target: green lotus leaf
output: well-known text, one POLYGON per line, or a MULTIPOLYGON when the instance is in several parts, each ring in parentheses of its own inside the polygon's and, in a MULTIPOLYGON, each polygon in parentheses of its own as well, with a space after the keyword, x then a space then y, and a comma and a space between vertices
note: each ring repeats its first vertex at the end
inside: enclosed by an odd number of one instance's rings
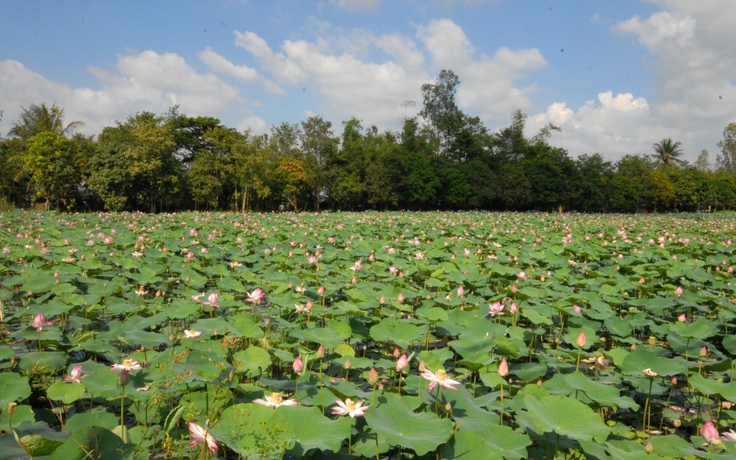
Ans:
POLYGON ((348 417, 342 417, 332 420, 324 416, 318 407, 289 406, 283 406, 275 409, 291 427, 294 433, 296 443, 290 453, 299 459, 312 449, 318 449, 324 451, 339 452, 342 443, 351 433, 351 424, 348 417))
POLYGON ((565 380, 568 386, 574 389, 582 391, 591 399, 602 406, 610 406, 615 408, 630 409, 635 411, 639 409, 639 405, 634 402, 629 396, 621 396, 620 390, 614 387, 597 382, 590 379, 581 372, 577 371, 573 373, 565 375, 565 380))
POLYGON ((653 436, 647 441, 652 444, 653 452, 661 456, 679 458, 683 457, 683 453, 682 449, 691 449, 693 445, 677 435, 666 435, 664 436, 653 436))
POLYGON ((147 348, 152 348, 164 345, 170 345, 170 341, 167 335, 160 333, 146 331, 138 329, 133 329, 126 332, 125 337, 128 340, 133 344, 145 346, 147 348))
POLYGON ((674 333, 682 337, 692 339, 705 339, 716 334, 716 324, 702 317, 691 323, 681 322, 677 321, 670 325, 670 330, 674 333))
POLYGON ((684 361, 673 359, 669 359, 655 354, 655 353, 642 349, 637 350, 627 355, 623 362, 621 367, 623 373, 631 375, 643 375, 644 369, 649 369, 660 376, 672 376, 680 374, 687 374, 688 369, 684 361))
POLYGON ((231 291, 239 293, 245 293, 246 290, 242 283, 230 276, 224 276, 216 283, 218 287, 226 291, 231 291))
POLYGON ((20 360, 20 368, 26 372, 35 373, 54 373, 65 367, 67 358, 65 352, 31 352, 22 356, 20 360))
POLYGON ((65 404, 70 404, 81 398, 86 390, 84 385, 80 383, 67 383, 60 380, 50 386, 47 390, 47 396, 53 400, 60 400, 65 404))
POLYGON ((65 430, 70 433, 74 433, 88 427, 99 426, 109 430, 111 430, 117 426, 119 422, 119 418, 111 413, 101 409, 100 407, 89 412, 78 412, 68 419, 65 424, 65 430))
POLYGON ((394 318, 385 318, 379 323, 370 328, 370 335, 376 342, 391 342, 403 348, 407 348, 411 343, 420 339, 426 331, 426 327, 418 327, 409 323, 400 321, 394 318))
POLYGON ((707 379, 700 374, 695 374, 690 377, 688 381, 690 385, 704 395, 719 395, 725 399, 731 401, 736 400, 736 381, 731 381, 727 383, 718 382, 711 379, 707 379))
POLYGON ((386 396, 386 402, 369 408, 364 415, 367 424, 376 432, 378 436, 384 438, 390 445, 413 449, 420 456, 436 449, 440 445, 448 441, 453 425, 449 419, 440 419, 435 414, 426 412, 414 413, 410 405, 399 396, 390 394, 386 396))
POLYGON ((4 409, 10 403, 24 400, 31 395, 31 389, 29 383, 28 377, 14 373, 2 372, 0 375, 0 388, 2 388, 2 392, 0 392, 0 408, 4 409))
POLYGON ((600 416, 587 406, 574 398, 558 395, 553 395, 540 399, 532 394, 524 397, 524 405, 525 411, 517 414, 523 424, 540 433, 554 432, 560 435, 579 440, 590 440, 595 437, 598 441, 605 440, 611 430, 601 420, 600 416))
POLYGON ((253 376, 259 375, 270 367, 272 363, 270 354, 263 348, 255 346, 251 346, 244 350, 238 351, 233 357, 233 367, 240 372, 246 372, 253 376))
POLYGON ((67 440, 68 435, 56 431, 50 428, 46 422, 25 422, 13 426, 13 431, 16 441, 20 447, 32 457, 37 457, 50 455, 61 445, 67 440))
POLYGON ((255 404, 235 404, 225 409, 220 416, 220 422, 209 431, 213 437, 227 445, 230 449, 247 458, 282 458, 286 450, 294 448, 296 436, 290 424, 273 408, 255 404))
POLYGON ((72 434, 72 436, 56 449, 52 455, 50 460, 81 460, 91 458, 96 458, 114 460, 122 460, 128 457, 129 453, 136 447, 132 445, 126 445, 120 437, 109 430, 101 426, 88 426, 80 429, 72 434))

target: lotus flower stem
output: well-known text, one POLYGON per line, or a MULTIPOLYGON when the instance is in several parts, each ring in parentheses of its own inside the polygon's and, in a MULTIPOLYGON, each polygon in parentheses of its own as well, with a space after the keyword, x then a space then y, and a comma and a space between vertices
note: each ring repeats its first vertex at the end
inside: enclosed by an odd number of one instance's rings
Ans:
POLYGON ((651 412, 650 401, 653 382, 653 378, 649 377, 649 386, 648 395, 646 400, 643 414, 642 427, 642 431, 647 431, 651 420, 651 412))
POLYGON ((500 406, 500 425, 503 425, 504 412, 503 407, 504 397, 504 393, 503 378, 502 380, 501 387, 500 406))

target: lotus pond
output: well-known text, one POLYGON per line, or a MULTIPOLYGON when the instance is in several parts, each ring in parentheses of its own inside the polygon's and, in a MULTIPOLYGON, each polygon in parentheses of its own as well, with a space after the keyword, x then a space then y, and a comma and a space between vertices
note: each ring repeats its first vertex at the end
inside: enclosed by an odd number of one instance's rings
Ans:
POLYGON ((579 459, 736 458, 736 382, 734 377, 736 298, 733 214, 655 216, 462 213, 246 214, 57 214, 14 211, 0 215, 0 458, 103 459, 151 458, 472 459, 579 459))

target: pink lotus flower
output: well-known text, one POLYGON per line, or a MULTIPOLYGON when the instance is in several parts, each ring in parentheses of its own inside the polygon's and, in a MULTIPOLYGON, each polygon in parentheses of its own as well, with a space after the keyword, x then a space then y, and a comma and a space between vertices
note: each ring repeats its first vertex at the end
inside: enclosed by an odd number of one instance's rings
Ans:
POLYGON ((217 293, 213 292, 209 294, 208 299, 209 305, 215 308, 219 308, 219 297, 217 293))
POLYGON ((218 448, 217 442, 214 439, 209 433, 209 428, 205 429, 195 422, 190 421, 189 424, 190 436, 192 440, 189 446, 194 447, 203 442, 205 442, 212 453, 216 452, 218 448))
POLYGON ((457 293, 458 297, 461 297, 464 293, 464 288, 463 286, 459 286, 457 289, 457 293))
POLYGON ((584 333, 585 332, 580 332, 576 340, 577 345, 581 348, 585 346, 586 342, 586 337, 584 333))
POLYGON ((124 371, 129 372, 133 370, 138 370, 142 369, 141 365, 140 365, 139 361, 131 359, 126 359, 120 364, 113 364, 110 371, 124 371))
POLYGON ((274 408, 282 406, 295 406, 299 403, 293 399, 284 400, 282 394, 278 392, 273 392, 271 395, 265 396, 265 400, 259 398, 253 400, 253 404, 254 403, 274 408))
POLYGON ((400 358, 398 360, 396 364, 396 369, 399 373, 400 372, 407 367, 408 363, 408 360, 406 354, 402 354, 400 358))
POLYGON ((319 296, 324 296, 325 294, 325 288, 324 286, 320 286, 317 291, 319 296))
POLYGON ((299 375, 300 375, 304 369, 304 364, 300 357, 297 357, 294 361, 292 365, 293 371, 299 375))
POLYGON ((424 378, 430 381, 428 388, 431 392, 436 386, 443 388, 453 390, 457 390, 452 385, 460 385, 461 382, 448 378, 446 371, 443 369, 439 369, 436 373, 432 373, 429 369, 425 369, 420 375, 424 378))
POLYGON ((677 297, 681 296, 683 292, 683 290, 681 286, 678 286, 675 290, 674 292, 677 297))
POLYGON ((378 372, 377 372, 375 368, 371 368, 369 372, 368 382, 374 385, 378 382, 379 378, 378 372))
POLYGON ((38 314, 34 319, 32 323, 31 322, 31 326, 35 328, 37 332, 41 332, 44 327, 52 326, 53 322, 49 320, 47 321, 44 315, 42 314, 38 314))
POLYGON ((260 303, 263 298, 264 298, 266 294, 265 293, 261 288, 258 288, 253 291, 247 293, 248 298, 245 300, 248 302, 256 303, 260 303))
POLYGON ((489 315, 492 317, 497 315, 501 316, 505 315, 503 311, 505 307, 501 302, 495 302, 491 304, 489 304, 489 315))
POLYGON ((678 319, 679 322, 685 322, 686 320, 686 316, 684 312, 683 314, 679 315, 677 319, 678 319))
POLYGON ((364 405, 365 401, 355 402, 350 399, 351 398, 346 398, 344 402, 341 400, 335 400, 337 406, 332 408, 332 413, 336 415, 348 415, 352 418, 359 417, 363 416, 365 412, 370 406, 364 405))
POLYGON ((501 377, 505 377, 509 372, 509 367, 506 358, 503 358, 501 362, 498 367, 498 373, 501 377))
POLYGON ((81 383, 81 379, 88 376, 90 374, 83 374, 81 365, 77 364, 72 370, 69 375, 62 376, 62 380, 65 381, 75 383, 81 383))
POLYGON ((712 443, 716 442, 719 438, 719 434, 717 430, 711 421, 707 421, 700 430, 700 434, 708 443, 712 443))
POLYGON ((405 298, 402 293, 398 293, 400 294, 398 295, 397 299, 399 303, 404 303, 402 302, 406 299, 405 298))

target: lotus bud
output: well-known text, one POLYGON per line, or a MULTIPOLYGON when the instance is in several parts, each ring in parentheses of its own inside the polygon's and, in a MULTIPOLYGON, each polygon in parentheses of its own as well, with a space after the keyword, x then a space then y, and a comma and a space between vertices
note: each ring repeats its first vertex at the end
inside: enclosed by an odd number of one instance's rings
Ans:
POLYGON ((708 355, 708 351, 706 347, 704 346, 703 346, 700 351, 700 356, 703 357, 707 357, 708 355))
POLYGON ((381 296, 380 300, 380 304, 384 304, 385 302, 385 296, 381 296))
POLYGON ((464 293, 464 288, 463 286, 459 286, 457 289, 457 293, 458 297, 461 297, 464 293))
POLYGON ((324 286, 320 286, 317 291, 319 296, 324 296, 325 294, 325 288, 324 286))
POLYGON ((679 322, 685 322, 686 320, 686 316, 684 312, 683 314, 679 315, 677 319, 678 319, 679 322))
POLYGON ((670 380, 672 385, 676 385, 678 381, 676 376, 672 376, 670 380))
POLYGON ((675 290, 674 292, 677 297, 681 296, 683 292, 683 290, 681 286, 678 286, 675 290))
POLYGON ((645 282, 645 278, 643 277, 641 277, 639 281, 640 284, 644 284, 645 282))
POLYGON ((505 377, 509 373, 509 369, 508 364, 506 358, 503 358, 498 367, 498 373, 501 377, 505 377))
POLYGON ((125 369, 120 372, 118 377, 118 381, 121 386, 125 386, 129 384, 130 380, 130 376, 131 374, 125 369))
POLYGON ((651 454, 653 451, 653 446, 651 442, 652 441, 646 443, 645 450, 647 454, 651 454))
POLYGON ((297 357, 294 361, 292 365, 293 371, 299 375, 300 375, 304 369, 304 364, 300 357, 297 357))
POLYGON ((584 333, 585 332, 580 332, 579 336, 577 338, 576 342, 579 347, 584 347, 586 343, 586 337, 584 333))
POLYGON ((379 378, 378 374, 374 367, 369 372, 369 376, 368 381, 373 385, 374 385, 378 382, 379 378))
POLYGON ((707 421, 700 430, 700 434, 708 443, 712 443, 719 439, 719 434, 717 430, 711 421, 707 421))
POLYGON ((406 354, 402 354, 400 358, 398 360, 396 364, 396 369, 399 373, 400 372, 407 367, 408 363, 407 357, 406 354))
POLYGON ((514 294, 518 292, 518 290, 515 284, 513 286, 512 284, 511 290, 513 294, 514 292, 514 294))
POLYGON ((650 336, 648 339, 648 343, 650 346, 654 346, 656 343, 656 338, 654 336, 650 336))
POLYGON ((418 368, 419 372, 423 372, 426 368, 426 365, 424 361, 420 361, 418 368))
POLYGON ((573 309, 577 314, 581 314, 582 312, 582 308, 576 304, 574 306, 573 304, 573 309))
POLYGON ((675 428, 679 428, 680 427, 682 423, 681 419, 678 418, 678 419, 673 420, 673 425, 675 428))
POLYGON ((403 294, 403 293, 399 293, 397 299, 399 303, 404 303, 402 302, 406 299, 405 298, 403 294))
POLYGON ((325 350, 323 345, 320 345, 316 353, 317 358, 321 359, 324 358, 325 354, 325 350))
POLYGON ((398 348, 395 348, 393 352, 393 356, 396 358, 398 358, 400 355, 401 354, 398 348))
POLYGON ((353 276, 351 281, 353 285, 354 284, 357 284, 357 277, 355 276, 353 276))
POLYGON ((513 301, 509 307, 509 312, 512 314, 516 314, 518 311, 518 307, 513 301))
POLYGON ((451 413, 452 409, 452 406, 450 402, 448 401, 445 406, 445 411, 449 413, 451 413))
POLYGON ((351 367, 351 363, 350 359, 348 359, 346 360, 344 365, 345 369, 350 369, 351 367))

